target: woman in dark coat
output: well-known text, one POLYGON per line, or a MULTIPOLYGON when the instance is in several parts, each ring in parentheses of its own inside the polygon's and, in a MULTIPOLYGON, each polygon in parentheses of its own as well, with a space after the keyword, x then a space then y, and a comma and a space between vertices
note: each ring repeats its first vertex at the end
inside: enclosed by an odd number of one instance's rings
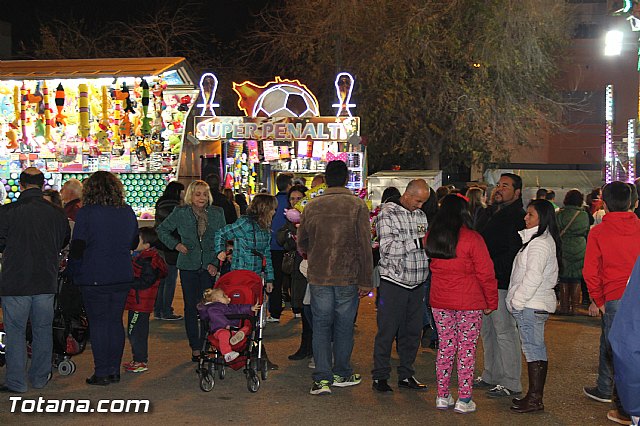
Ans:
POLYGON ((130 252, 138 246, 138 226, 135 213, 125 202, 124 190, 121 181, 114 175, 105 171, 97 171, 83 182, 82 208, 78 210, 70 250, 70 260, 69 265, 75 284, 82 287, 82 295, 89 323, 90 337, 95 367, 94 374, 86 380, 87 384, 103 386, 120 381, 120 368, 125 340, 125 333, 122 320, 126 299, 133 280, 133 271, 130 252))
POLYGON ((587 237, 590 227, 588 214, 583 208, 583 195, 578 189, 573 189, 567 192, 564 201, 564 207, 557 212, 557 221, 562 243, 562 260, 563 268, 560 274, 558 283, 559 291, 560 307, 557 313, 561 315, 572 315, 580 304, 582 292, 581 283, 587 237))
MULTIPOLYGON (((178 251, 169 248, 160 242, 158 242, 158 249, 162 252, 168 267, 168 273, 166 277, 161 280, 154 308, 154 317, 158 319, 173 321, 182 319, 182 316, 174 314, 172 304, 174 297, 178 272, 176 264, 177 263, 178 251)), ((174 208, 180 205, 183 197, 184 185, 176 181, 172 181, 167 186, 162 195, 158 200, 155 207, 155 226, 156 228, 170 215, 174 208)), ((180 236, 175 232, 174 237, 180 236)))

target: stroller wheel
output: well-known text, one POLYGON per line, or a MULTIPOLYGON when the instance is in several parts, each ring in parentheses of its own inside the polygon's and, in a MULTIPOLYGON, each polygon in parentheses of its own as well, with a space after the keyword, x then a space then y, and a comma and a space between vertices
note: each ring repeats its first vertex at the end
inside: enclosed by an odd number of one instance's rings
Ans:
POLYGON ((250 392, 255 393, 259 390, 260 386, 260 380, 258 376, 254 374, 250 374, 247 378, 247 387, 250 392))
POLYGON ((209 374, 208 372, 204 372, 201 376, 200 381, 200 389, 205 392, 209 392, 214 388, 215 382, 213 375, 209 374))
POLYGON ((224 365, 222 365, 219 370, 219 377, 220 379, 224 379, 226 374, 226 370, 224 365))
POLYGON ((75 371, 76 367, 74 362, 69 360, 62 360, 58 365, 58 370, 59 374, 63 376, 67 376, 73 374, 75 371))

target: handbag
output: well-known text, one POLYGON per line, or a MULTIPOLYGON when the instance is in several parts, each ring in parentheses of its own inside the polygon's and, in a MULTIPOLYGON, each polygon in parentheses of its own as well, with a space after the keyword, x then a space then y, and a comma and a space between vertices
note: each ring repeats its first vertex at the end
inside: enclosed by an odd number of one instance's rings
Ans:
POLYGON ((292 274, 294 270, 296 253, 295 251, 290 251, 284 253, 282 264, 282 272, 285 274, 290 275, 292 274))

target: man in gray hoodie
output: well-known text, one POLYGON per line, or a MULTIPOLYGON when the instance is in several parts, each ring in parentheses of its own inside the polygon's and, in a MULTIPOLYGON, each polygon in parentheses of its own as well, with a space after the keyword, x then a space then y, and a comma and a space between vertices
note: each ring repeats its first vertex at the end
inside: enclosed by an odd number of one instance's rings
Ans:
POLYGON ((378 332, 375 338, 374 348, 373 389, 379 392, 391 392, 392 388, 387 384, 391 371, 390 358, 393 342, 397 335, 397 349, 400 360, 398 368, 398 388, 417 390, 426 390, 426 386, 415 379, 413 366, 420 343, 423 315, 425 307, 423 286, 428 277, 428 260, 423 243, 427 228, 427 218, 421 208, 430 196, 429 185, 422 179, 417 179, 410 182, 402 196, 385 203, 377 218, 376 229, 380 242, 380 256, 379 269, 381 278, 379 290, 379 301, 377 313, 378 332))

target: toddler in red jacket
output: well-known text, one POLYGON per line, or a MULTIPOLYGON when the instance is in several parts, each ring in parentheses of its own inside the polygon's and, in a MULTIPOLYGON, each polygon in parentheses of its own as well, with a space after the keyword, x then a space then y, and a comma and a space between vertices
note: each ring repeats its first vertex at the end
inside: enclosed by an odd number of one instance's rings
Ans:
POLYGON ((133 356, 133 360, 123 365, 126 371, 137 373, 146 371, 148 367, 148 342, 150 314, 153 310, 160 281, 167 275, 167 265, 156 249, 152 247, 158 240, 156 232, 152 227, 144 227, 139 229, 139 244, 136 251, 140 252, 133 258, 134 282, 132 288, 129 293, 125 307, 128 311, 128 323, 127 332, 133 356))

